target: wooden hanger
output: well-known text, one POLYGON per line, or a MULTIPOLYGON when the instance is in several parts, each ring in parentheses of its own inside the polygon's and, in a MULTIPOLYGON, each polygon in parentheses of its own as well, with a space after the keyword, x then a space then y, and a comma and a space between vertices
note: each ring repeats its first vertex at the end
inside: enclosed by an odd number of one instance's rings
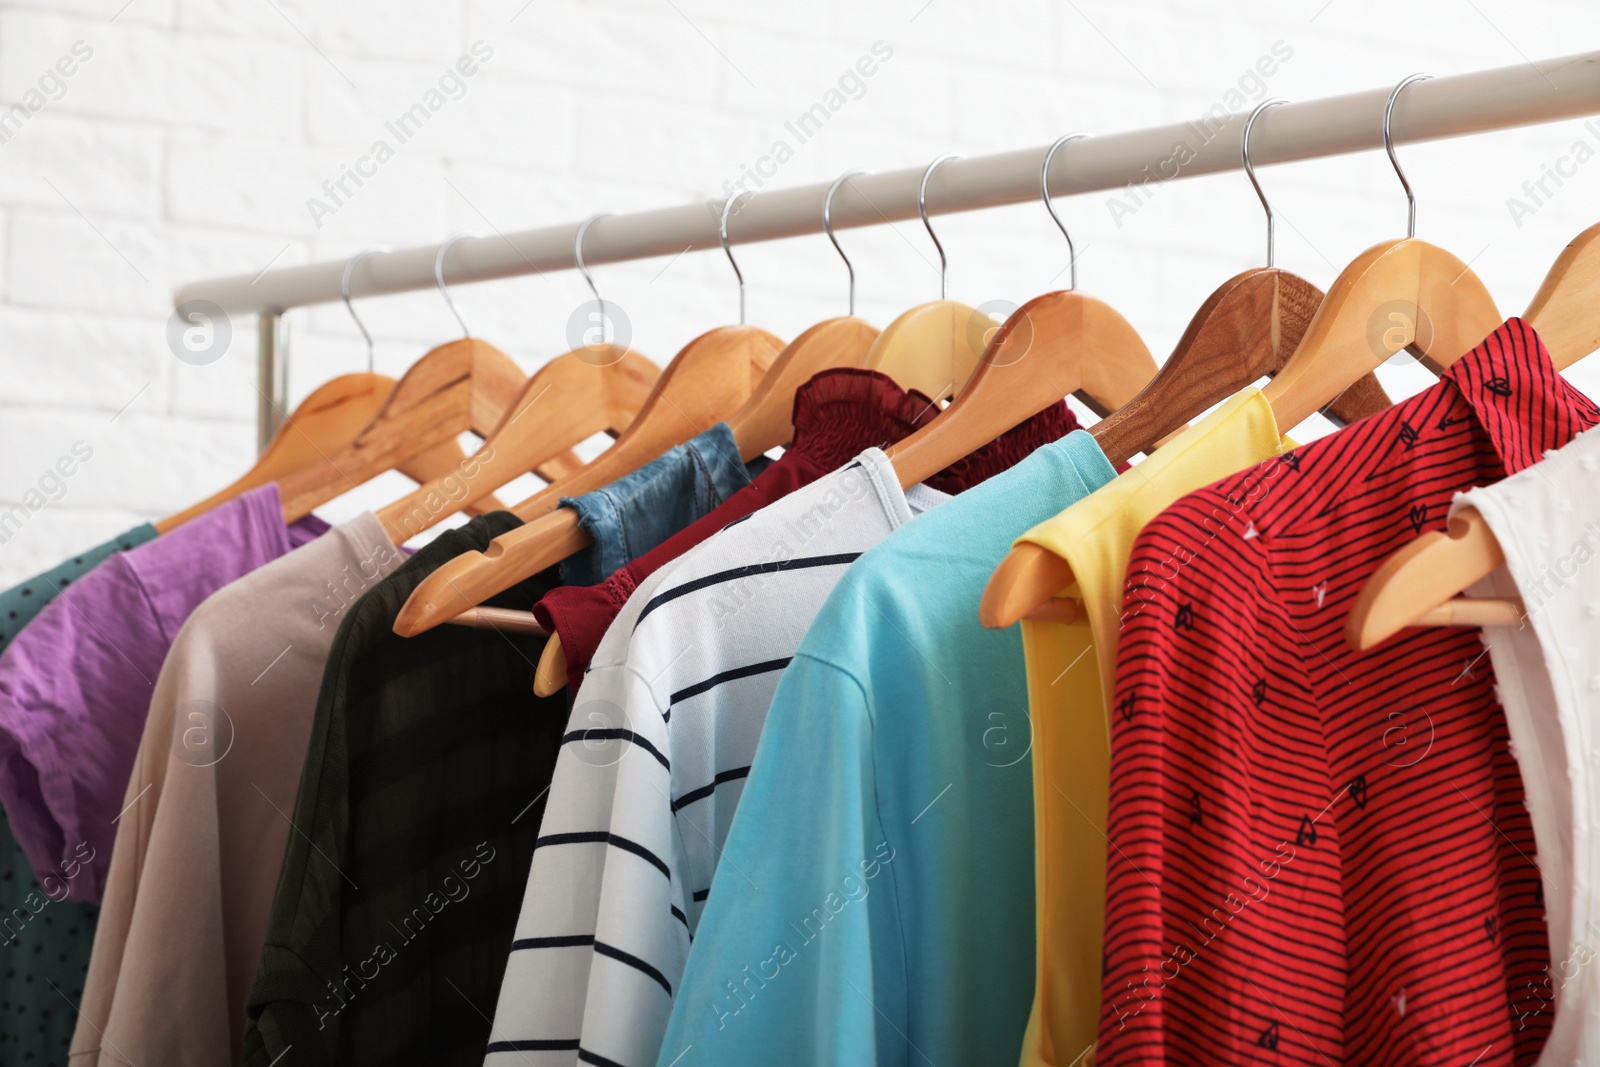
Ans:
MULTIPOLYGON (((840 367, 860 366, 879 331, 863 320, 850 316, 826 320, 806 330, 777 356, 745 405, 727 420, 742 457, 746 462, 792 440, 794 395, 799 387, 820 371, 840 367)), ((528 560, 523 566, 537 573, 594 544, 592 537, 581 527, 575 510, 560 507, 529 524, 528 560)), ((545 645, 536 674, 535 690, 540 696, 556 692, 566 684, 565 657, 557 634, 545 645)), ((460 620, 466 625, 500 624, 504 619, 489 616, 460 620)))
MULTIPOLYGON (((402 543, 462 508, 462 503, 482 496, 596 434, 620 435, 640 412, 661 372, 655 364, 625 346, 601 342, 572 349, 542 366, 521 388, 519 394, 472 460, 377 512, 392 541, 402 543)), ((603 212, 587 217, 576 229, 574 252, 578 268, 594 295, 601 321, 605 323, 605 306, 583 260, 583 239, 592 222, 610 213, 603 212)), ((567 477, 581 469, 581 463, 561 475, 567 477)))
POLYGON ((749 399, 785 345, 771 333, 744 324, 744 282, 727 240, 727 217, 735 196, 725 203, 718 232, 739 284, 741 325, 714 329, 692 340, 666 368, 638 416, 610 448, 581 470, 554 483, 511 509, 527 524, 501 535, 483 552, 469 552, 452 559, 417 586, 397 616, 393 632, 410 637, 444 623, 539 572, 535 564, 559 551, 558 560, 583 546, 572 547, 582 527, 562 517, 539 522, 558 508, 562 497, 575 497, 607 485, 735 414, 749 399))
POLYGON ((1042 295, 1022 305, 994 335, 970 381, 944 412, 887 451, 904 489, 919 484, 1072 393, 1098 414, 1110 413, 1132 399, 1157 372, 1155 361, 1135 330, 1119 313, 1098 299, 1072 290, 1042 295))
POLYGON ((873 343, 881 336, 877 327, 852 315, 824 320, 807 329, 780 351, 746 403, 727 421, 743 457, 747 462, 775 448, 788 445, 794 438, 793 416, 796 391, 817 374, 829 369, 863 367, 873 343))
POLYGON ((604 453, 583 469, 554 483, 512 509, 528 524, 501 535, 483 552, 469 552, 453 558, 418 585, 397 616, 393 631, 402 636, 413 636, 443 623, 539 572, 530 565, 571 544, 570 537, 551 548, 551 525, 535 521, 557 508, 563 496, 578 496, 609 484, 730 416, 744 401, 783 345, 777 338, 756 328, 741 326, 720 328, 693 340, 665 370, 635 420, 604 453))
POLYGON ((917 391, 939 402, 960 392, 978 365, 992 320, 981 312, 961 302, 943 299, 914 307, 894 319, 878 337, 863 366, 884 373, 904 389, 917 391))
POLYGON ((1295 354, 1262 392, 1286 432, 1401 349, 1409 350, 1437 373, 1470 350, 1503 322, 1483 282, 1459 258, 1429 243, 1408 239, 1380 244, 1364 252, 1336 279, 1295 354), (1385 307, 1394 309, 1379 321, 1385 307))
MULTIPOLYGON (((822 370, 868 366, 882 336, 878 328, 855 316, 855 278, 853 266, 836 239, 831 222, 831 205, 836 192, 852 178, 869 172, 857 169, 841 174, 825 193, 821 214, 825 233, 848 269, 848 315, 827 319, 805 330, 780 352, 743 407, 727 421, 746 462, 777 447, 792 443, 794 433, 793 418, 795 395, 799 388, 822 370)), ((721 231, 728 251, 725 224, 721 231)))
MULTIPOLYGON (((564 353, 537 370, 469 463, 463 463, 376 513, 394 544, 401 544, 473 501, 530 470, 540 470, 549 458, 569 451, 571 447, 603 431, 615 437, 623 433, 643 407, 661 370, 653 363, 633 350, 608 344, 564 353)), ((562 474, 569 478, 582 464, 562 474)))
MULTIPOLYGON (((834 180, 822 201, 823 230, 846 265, 848 280, 848 316, 825 320, 804 331, 780 353, 745 405, 728 422, 745 461, 793 440, 794 397, 797 389, 819 372, 834 368, 863 366, 880 334, 876 327, 855 316, 855 278, 853 266, 835 236, 831 222, 831 204, 838 189, 853 177, 869 172, 852 169, 834 180)), ((568 685, 566 659, 559 634, 551 634, 535 671, 535 695, 549 696, 568 685)), ((575 513, 562 508, 540 521, 553 525, 559 522, 562 529, 549 535, 550 545, 535 573, 573 554, 554 555, 573 544, 586 548, 593 540, 578 526, 575 513)), ((504 619, 477 616, 455 620, 468 625, 495 625, 504 619)))
POLYGON ((960 392, 977 366, 994 325, 990 317, 961 302, 947 299, 947 256, 930 223, 927 208, 927 188, 934 171, 945 162, 963 158, 952 152, 936 157, 923 172, 918 189, 919 214, 939 257, 940 299, 913 308, 897 317, 884 329, 868 355, 865 367, 885 373, 903 389, 917 391, 938 402, 960 392))
MULTIPOLYGON (((318 387, 287 417, 250 470, 233 483, 200 502, 155 524, 158 533, 165 533, 250 490, 328 462, 328 457, 350 444, 371 423, 396 385, 394 379, 368 371, 342 375, 318 387)), ((458 442, 451 440, 408 459, 395 468, 416 482, 423 483, 455 471, 466 457, 458 442)), ((475 512, 502 506, 493 496, 481 496, 470 508, 475 512)))
MULTIPOLYGON (((506 353, 486 342, 469 336, 433 348, 407 370, 370 425, 355 440, 320 464, 291 474, 280 481, 285 521, 293 522, 371 478, 455 439, 466 430, 487 438, 521 392, 526 377, 506 353)), ((357 254, 346 265, 342 287, 343 300, 368 345, 369 365, 373 354, 372 339, 350 302, 350 277, 358 261, 378 250, 370 249, 357 254)), ((458 237, 442 244, 435 261, 435 277, 453 314, 456 309, 443 283, 444 255, 458 237)))
POLYGON ((1389 124, 1395 102, 1404 87, 1428 75, 1412 75, 1398 84, 1388 99, 1383 118, 1385 148, 1408 197, 1408 239, 1380 243, 1361 254, 1337 277, 1293 356, 1263 392, 1285 433, 1403 348, 1409 350, 1437 373, 1469 351, 1503 322, 1483 282, 1457 257, 1434 245, 1415 239, 1415 198, 1395 155, 1389 124))
POLYGON ((1565 247, 1548 272, 1522 317, 1534 327, 1557 369, 1564 370, 1600 348, 1600 223, 1585 230, 1565 247))
POLYGON ((1520 599, 1474 598, 1453 599, 1504 564, 1504 555, 1486 520, 1475 508, 1466 507, 1450 519, 1447 530, 1424 533, 1389 557, 1370 579, 1347 617, 1345 632, 1347 643, 1358 651, 1368 650, 1411 626, 1453 626, 1520 625, 1527 612, 1520 599))
MULTIPOLYGON (((1487 522, 1475 508, 1466 507, 1451 518, 1447 530, 1425 532, 1391 556, 1367 582, 1347 618, 1345 636, 1352 648, 1365 651, 1412 626, 1505 626, 1521 624, 1527 611, 1520 598, 1461 598, 1461 594, 1504 564, 1504 556, 1487 522)), ((1600 226, 1596 224, 1569 243, 1551 267, 1523 317, 1538 334, 1557 370, 1565 370, 1600 346, 1600 226)))
MULTIPOLYGON (((942 414, 886 451, 904 489, 920 483, 1073 393, 1102 416, 1118 409, 1139 393, 1156 373, 1156 364, 1136 330, 1108 304, 1073 289, 1038 296, 1018 308, 993 335, 968 383, 942 414)), ((1059 139, 1046 153, 1039 180, 1045 205, 1068 240, 1072 261, 1072 284, 1076 285, 1075 248, 1050 199, 1047 180, 1050 161, 1061 145, 1084 135, 1076 134, 1059 139)))
MULTIPOLYGON (((1461 260, 1436 246, 1412 238, 1382 243, 1361 254, 1334 282, 1288 361, 1262 392, 1284 433, 1343 393, 1404 347, 1437 372, 1460 357, 1500 326, 1502 320, 1484 284, 1461 260)), ((995 592, 988 615, 995 624, 1021 610, 1035 617, 1067 622, 1077 617, 1076 603, 1053 598, 1073 580, 1065 562, 1050 554, 1055 563, 1034 556, 1034 571, 1009 580, 1027 584, 995 592), (1039 598, 1055 582, 1050 599, 1039 598)), ((1394 153, 1389 121, 1399 92, 1423 75, 1402 80, 1390 95, 1383 118, 1385 147, 1409 200, 1409 234, 1415 233, 1415 198, 1394 153)))
MULTIPOLYGON (((1206 409, 1281 368, 1296 349, 1323 300, 1323 293, 1307 280, 1275 267, 1275 231, 1273 211, 1256 177, 1249 155, 1249 135, 1258 116, 1283 100, 1265 100, 1245 121, 1241 144, 1242 164, 1267 216, 1267 266, 1237 274, 1212 293, 1195 314, 1171 355, 1144 391, 1090 430, 1114 466, 1153 446, 1206 409)), ((1077 617, 1077 602, 1057 599, 1075 580, 1070 563, 1041 545, 1025 543, 1014 546, 990 579, 979 607, 980 622, 988 628, 1005 628, 1025 617, 1067 622, 1077 617)), ((1391 406, 1378 380, 1369 373, 1329 404, 1328 412, 1346 424, 1391 406)))
MULTIPOLYGON (((1276 268, 1257 268, 1235 276, 1213 293, 1197 312, 1173 352, 1144 391, 1090 430, 1115 466, 1144 451, 1206 409, 1280 369, 1299 342, 1322 299, 1322 292, 1304 278, 1276 268)), ((1055 599, 1076 580, 1068 562, 1041 545, 1025 543, 1012 547, 989 581, 979 608, 980 621, 988 628, 1005 628, 1026 617, 1071 621, 1077 615, 1074 602, 1055 599)), ((1391 405, 1379 381, 1370 373, 1330 403, 1327 412, 1347 425, 1391 405)))
MULTIPOLYGON (((825 320, 802 333, 780 353, 746 404, 728 420, 743 459, 750 460, 792 440, 794 396, 796 390, 818 372, 832 368, 861 366, 879 331, 873 325, 853 316, 825 320)), ((529 548, 531 573, 538 573, 594 543, 578 523, 576 511, 562 507, 535 522, 542 527, 539 549, 529 548)), ((548 697, 567 685, 566 662, 559 635, 553 633, 544 647, 535 674, 535 694, 548 697)), ((498 618, 484 618, 481 622, 492 625, 504 621, 498 618)), ((463 624, 480 625, 477 619, 463 619, 463 624)))

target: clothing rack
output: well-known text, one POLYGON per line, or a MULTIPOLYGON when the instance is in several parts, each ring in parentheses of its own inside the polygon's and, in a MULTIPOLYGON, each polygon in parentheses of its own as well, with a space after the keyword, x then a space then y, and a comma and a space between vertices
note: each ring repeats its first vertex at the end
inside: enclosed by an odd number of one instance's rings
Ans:
MULTIPOLYGON (((1549 122, 1600 113, 1600 51, 1417 82, 1408 87, 1393 113, 1392 132, 1395 143, 1412 143, 1549 122)), ((1186 122, 1081 139, 1057 153, 1048 182, 1053 195, 1062 196, 1240 169, 1240 135, 1247 113, 1221 114, 1220 107, 1186 122)), ((258 313, 258 440, 264 448, 287 406, 287 330, 283 315, 289 309, 339 300, 346 261, 338 260, 194 282, 177 290, 175 304, 207 300, 227 313, 258 313)), ((1368 91, 1283 105, 1259 115, 1251 134, 1251 161, 1259 166, 1382 149, 1382 114, 1392 85, 1368 91)), ((718 200, 599 218, 585 234, 584 260, 589 265, 680 254, 686 250, 719 249, 718 200)), ((928 182, 927 207, 931 214, 962 212, 1035 200, 1039 195, 1039 170, 1046 146, 953 160, 938 169, 928 182)), ((452 285, 575 268, 574 243, 578 222, 455 243, 446 253, 446 276, 452 285)), ((740 244, 822 233, 822 206, 830 181, 757 193, 743 200, 729 221, 730 241, 740 244)), ((917 218, 923 165, 854 177, 839 190, 831 208, 833 227, 841 229, 917 218)), ((437 244, 366 257, 352 271, 351 291, 372 296, 433 288, 437 244)))

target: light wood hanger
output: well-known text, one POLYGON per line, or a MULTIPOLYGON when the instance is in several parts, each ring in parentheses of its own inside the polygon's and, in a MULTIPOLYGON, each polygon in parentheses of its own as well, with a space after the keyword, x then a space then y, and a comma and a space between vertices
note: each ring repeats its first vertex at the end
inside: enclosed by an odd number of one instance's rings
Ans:
POLYGON ((1486 520, 1475 508, 1465 507, 1450 520, 1446 531, 1427 531, 1390 556, 1370 578, 1346 620, 1346 642, 1357 651, 1366 651, 1411 626, 1453 626, 1520 625, 1527 612, 1520 599, 1474 598, 1453 599, 1504 564, 1504 555, 1486 520))
MULTIPOLYGON (((1259 268, 1236 276, 1216 291, 1199 310, 1173 352, 1149 386, 1130 403, 1090 429, 1114 465, 1150 447, 1206 409, 1280 368, 1301 338, 1323 296, 1319 289, 1298 276, 1275 268, 1259 268)), ((980 622, 988 628, 1005 628, 1025 617, 1069 622, 1077 617, 1076 601, 1056 599, 1076 581, 1070 563, 1048 549, 1032 543, 1014 545, 990 579, 979 607, 980 622)), ((1346 425, 1391 405, 1375 375, 1368 374, 1331 403, 1327 411, 1346 425)))
POLYGON ((1522 317, 1534 327, 1557 369, 1565 370, 1600 348, 1600 223, 1583 231, 1566 246, 1551 267, 1522 317))
POLYGON ((578 496, 611 483, 736 413, 748 400, 784 346, 773 334, 744 324, 744 281, 726 243, 726 219, 736 196, 725 203, 720 230, 740 287, 741 325, 714 329, 690 342, 667 367, 637 417, 612 446, 581 470, 552 484, 511 509, 528 524, 498 536, 484 552, 467 552, 447 562, 419 584, 398 613, 393 632, 410 637, 444 623, 539 572, 534 564, 565 548, 559 560, 582 546, 572 547, 575 525, 558 520, 538 522, 559 507, 561 498, 578 496))
POLYGON ((664 371, 644 407, 613 445, 582 470, 555 483, 513 509, 528 524, 501 535, 483 552, 467 552, 447 562, 417 586, 396 618, 394 633, 412 637, 447 621, 540 571, 529 564, 571 545, 570 539, 551 549, 549 527, 538 520, 557 508, 562 496, 578 496, 611 483, 726 418, 746 398, 782 346, 773 335, 751 327, 724 327, 694 339, 664 371))
MULTIPOLYGON (((349 445, 371 423, 396 386, 395 379, 370 371, 342 375, 318 387, 288 416, 248 472, 228 486, 183 511, 154 523, 158 533, 166 533, 250 490, 329 461, 328 457, 349 445)), ((458 441, 448 441, 402 462, 396 469, 420 484, 456 470, 466 457, 458 441)), ((484 496, 469 506, 473 513, 502 506, 493 496, 484 496)))
MULTIPOLYGON (((793 438, 792 416, 795 390, 818 372, 837 367, 861 366, 874 340, 879 336, 877 329, 859 318, 849 316, 825 320, 802 333, 780 353, 744 407, 728 420, 743 459, 750 460, 778 446, 788 444, 793 438)), ((592 545, 592 539, 579 523, 575 510, 560 507, 530 525, 542 526, 538 548, 529 547, 531 573, 537 573, 592 545)), ((553 633, 543 649, 535 675, 535 694, 548 697, 567 685, 566 662, 559 635, 553 633)), ((464 624, 477 625, 475 620, 461 619, 464 624)))
MULTIPOLYGON (((993 335, 968 383, 943 413, 886 451, 904 489, 920 483, 1073 393, 1101 415, 1109 414, 1136 396, 1157 372, 1155 362, 1137 332, 1119 313, 1098 299, 1072 289, 1039 296, 1019 307, 993 335)), ((1048 170, 1052 157, 1062 145, 1084 134, 1063 136, 1046 152, 1040 180, 1045 207, 1067 238, 1072 259, 1071 283, 1076 284, 1075 248, 1048 195, 1048 170)))
MULTIPOLYGON (((1267 266, 1246 271, 1226 281, 1200 306, 1172 353, 1147 387, 1126 405, 1094 426, 1091 431, 1112 464, 1119 464, 1152 447, 1206 409, 1281 368, 1299 344, 1324 295, 1308 280, 1275 267, 1275 218, 1251 164, 1248 147, 1252 125, 1262 112, 1285 101, 1269 100, 1259 105, 1245 122, 1241 145, 1242 165, 1261 202, 1267 221, 1267 266)), ((1057 599, 1075 580, 1070 563, 1042 545, 1023 543, 1013 547, 990 579, 979 607, 980 622, 988 628, 1005 628, 1025 617, 1067 622, 1077 617, 1077 602, 1057 599)), ((1391 405, 1376 377, 1369 373, 1329 404, 1328 413, 1348 424, 1391 405)))
POLYGON ((1415 197, 1394 152, 1390 121, 1395 103, 1404 87, 1428 75, 1412 75, 1398 84, 1386 103, 1383 120, 1385 148, 1408 198, 1408 238, 1378 244, 1359 255, 1336 279, 1291 359, 1262 392, 1272 406, 1278 424, 1286 433, 1401 349, 1408 349, 1437 374, 1501 325, 1501 317, 1486 287, 1464 262, 1435 245, 1415 239, 1415 197))
MULTIPOLYGON (((380 510, 377 516, 394 543, 403 543, 461 509, 464 502, 479 498, 596 434, 620 435, 640 412, 661 372, 652 361, 624 346, 602 341, 558 355, 528 379, 496 428, 488 436, 470 463, 464 464, 380 510), (536 417, 524 417, 538 405, 536 417)), ((583 239, 591 223, 610 212, 601 212, 586 219, 577 226, 574 249, 578 269, 591 290, 603 325, 606 321, 604 304, 583 260, 583 239)), ((570 477, 578 468, 562 472, 570 477)))
MULTIPOLYGON (((280 481, 285 521, 293 522, 369 479, 448 443, 467 430, 485 438, 496 427, 521 390, 526 378, 509 356, 491 344, 469 336, 433 348, 407 370, 370 425, 355 440, 320 464, 290 474, 280 481)), ((362 258, 382 249, 369 249, 351 258, 343 274, 342 297, 368 346, 369 368, 373 357, 372 338, 351 305, 349 283, 354 267, 362 258)), ((444 254, 452 242, 445 243, 435 260, 435 276, 450 308, 456 310, 441 279, 444 254)), ((562 457, 552 466, 567 467, 569 457, 562 457)))
MULTIPOLYGON (((1427 75, 1413 75, 1398 84, 1386 103, 1383 121, 1385 148, 1408 197, 1408 239, 1376 245, 1360 255, 1334 282, 1287 363, 1263 390, 1280 428, 1286 432, 1340 395, 1404 347, 1437 372, 1466 353, 1500 325, 1501 317, 1482 281, 1459 259, 1438 247, 1415 239, 1415 197, 1394 152, 1390 122, 1395 101, 1406 86, 1427 75)), ((1026 575, 1026 596, 1005 596, 997 590, 990 602, 989 618, 997 623, 1023 609, 1033 617, 1069 622, 1078 616, 1078 604, 1055 596, 1072 581, 1069 567, 1052 554, 1041 570, 1026 575), (1050 599, 1039 601, 1040 591, 1057 581, 1050 599)))
MULTIPOLYGON (((836 239, 831 223, 831 205, 835 192, 852 177, 868 172, 854 169, 836 178, 824 198, 822 212, 824 231, 846 265, 849 279, 848 316, 825 320, 804 331, 779 354, 745 406, 728 421, 746 461, 793 440, 794 398, 798 388, 819 372, 833 368, 863 366, 880 334, 876 327, 855 316, 855 278, 853 266, 836 239)), ((547 640, 535 672, 534 692, 548 697, 568 685, 567 663, 558 632, 547 640)), ((575 512, 562 508, 540 521, 553 525, 559 521, 564 529, 551 535, 548 555, 539 556, 537 572, 573 554, 554 555, 573 543, 586 548, 593 540, 578 526, 575 512)), ((496 620, 460 617, 456 620, 468 625, 493 624, 496 620)))
MULTIPOLYGON (((430 528, 471 501, 531 470, 540 471, 552 456, 560 455, 598 433, 620 436, 640 412, 661 372, 655 364, 631 349, 605 344, 562 354, 538 369, 477 452, 467 461, 378 511, 377 515, 390 539, 398 545, 430 528), (523 417, 536 410, 536 417, 523 417)), ((552 480, 572 477, 582 463, 552 480)))
POLYGON ((930 223, 926 207, 928 183, 935 170, 945 162, 962 158, 959 154, 947 153, 933 160, 924 171, 918 187, 919 214, 939 256, 940 299, 907 310, 886 326, 868 355, 865 366, 886 374, 903 389, 917 391, 940 402, 959 392, 974 372, 995 324, 990 317, 963 303, 947 299, 947 256, 930 223))
MULTIPOLYGON (((1369 650, 1405 629, 1415 626, 1520 626, 1527 612, 1520 598, 1461 598, 1466 590, 1504 564, 1504 556, 1486 520, 1475 508, 1465 507, 1450 520, 1447 530, 1425 532, 1391 556, 1370 578, 1352 608, 1345 626, 1346 642, 1359 651, 1369 650)), ((1600 226, 1588 228, 1566 246, 1545 277, 1523 317, 1537 332, 1557 370, 1565 370, 1600 347, 1600 226)))
POLYGON ((777 355, 745 404, 727 421, 746 462, 775 448, 791 443, 794 435, 793 416, 796 391, 818 373, 829 369, 866 367, 883 334, 876 327, 855 315, 855 278, 853 266, 835 237, 831 221, 831 206, 835 193, 850 179, 870 172, 852 169, 835 180, 823 198, 822 215, 824 231, 846 266, 848 278, 847 316, 826 319, 802 332, 777 355))
POLYGON ((961 390, 979 364, 987 334, 994 327, 992 318, 962 302, 943 299, 916 306, 894 319, 878 337, 864 365, 887 375, 904 389, 917 391, 936 401, 943 401, 961 390))

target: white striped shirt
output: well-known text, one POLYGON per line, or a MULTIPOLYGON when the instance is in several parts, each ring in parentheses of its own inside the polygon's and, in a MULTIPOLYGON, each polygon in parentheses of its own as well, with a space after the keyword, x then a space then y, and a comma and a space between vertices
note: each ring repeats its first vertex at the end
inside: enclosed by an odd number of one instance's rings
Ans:
POLYGON ((903 493, 887 457, 874 447, 842 469, 735 523, 642 583, 605 635, 574 705, 552 782, 492 1031, 487 1067, 545 1067, 578 1063, 648 1067, 656 1058, 687 953, 778 679, 822 604, 854 558, 948 496, 922 486, 903 493))

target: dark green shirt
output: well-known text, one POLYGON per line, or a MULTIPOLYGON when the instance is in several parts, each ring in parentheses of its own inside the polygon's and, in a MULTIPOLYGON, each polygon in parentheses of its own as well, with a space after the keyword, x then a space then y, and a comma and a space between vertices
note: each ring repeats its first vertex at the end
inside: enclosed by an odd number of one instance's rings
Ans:
MULTIPOLYGON (((408 640, 394 635, 392 624, 411 591, 444 562, 521 524, 512 514, 494 511, 442 535, 360 599, 340 626, 326 667, 285 856, 257 977, 247 999, 243 1063, 249 1067, 305 1065, 482 1064, 492 1016, 568 711, 566 697, 537 698, 531 687, 545 637, 445 625, 408 640)), ((556 583, 553 569, 489 601, 496 606, 526 610, 556 583)))

